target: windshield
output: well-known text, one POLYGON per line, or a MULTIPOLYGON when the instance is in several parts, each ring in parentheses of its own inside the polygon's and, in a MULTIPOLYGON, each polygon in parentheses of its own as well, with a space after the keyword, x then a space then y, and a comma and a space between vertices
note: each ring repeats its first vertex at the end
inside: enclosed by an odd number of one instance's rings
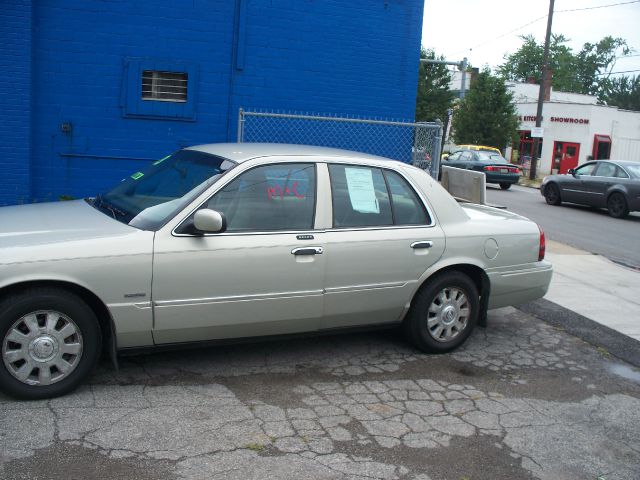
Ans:
POLYGON ((484 151, 481 151, 477 152, 480 161, 489 161, 495 163, 508 163, 506 159, 505 159, 500 155, 496 153, 492 153, 484 151))
POLYGON ((237 164, 224 158, 193 150, 180 150, 155 162, 149 168, 134 173, 108 192, 99 195, 91 202, 94 207, 117 220, 142 230, 157 230, 214 182, 224 173, 237 164))

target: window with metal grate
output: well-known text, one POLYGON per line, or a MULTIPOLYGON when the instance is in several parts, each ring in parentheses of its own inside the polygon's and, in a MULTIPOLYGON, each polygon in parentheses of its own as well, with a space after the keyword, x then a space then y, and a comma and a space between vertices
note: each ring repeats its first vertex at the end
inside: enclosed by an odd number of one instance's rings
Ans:
POLYGON ((187 96, 188 74, 186 73, 149 70, 142 71, 142 100, 148 100, 174 102, 187 102, 187 96))

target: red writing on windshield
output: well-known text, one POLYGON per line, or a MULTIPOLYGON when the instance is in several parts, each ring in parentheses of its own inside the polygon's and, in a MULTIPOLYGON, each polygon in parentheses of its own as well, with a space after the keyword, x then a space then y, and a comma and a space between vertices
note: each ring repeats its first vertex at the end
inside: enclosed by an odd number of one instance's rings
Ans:
POLYGON ((301 195, 297 190, 298 186, 298 182, 297 181, 292 184, 291 188, 285 186, 284 191, 278 184, 272 187, 268 187, 267 190, 268 198, 271 199, 274 197, 279 197, 282 199, 286 195, 293 195, 299 199, 303 199, 305 195, 301 195))

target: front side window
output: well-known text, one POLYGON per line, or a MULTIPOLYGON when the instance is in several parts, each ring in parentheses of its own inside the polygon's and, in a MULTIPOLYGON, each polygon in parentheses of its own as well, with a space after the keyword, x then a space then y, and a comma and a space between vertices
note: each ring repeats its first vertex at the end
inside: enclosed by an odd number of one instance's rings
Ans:
POLYGON ((108 192, 96 196, 91 202, 92 206, 115 219, 131 226, 145 230, 157 230, 211 185, 224 173, 234 167, 236 163, 227 159, 195 150, 180 150, 173 154, 156 161, 148 168, 134 173, 108 192))
POLYGON ((591 175, 594 169, 595 169, 596 163, 589 163, 591 164, 586 164, 578 168, 574 171, 576 175, 582 175, 586 176, 591 175))
POLYGON ((292 230, 308 230, 313 228, 316 196, 316 182, 315 165, 302 163, 298 164, 285 163, 257 167, 243 173, 215 194, 208 203, 208 208, 222 212, 226 216, 228 232, 236 232, 292 230))

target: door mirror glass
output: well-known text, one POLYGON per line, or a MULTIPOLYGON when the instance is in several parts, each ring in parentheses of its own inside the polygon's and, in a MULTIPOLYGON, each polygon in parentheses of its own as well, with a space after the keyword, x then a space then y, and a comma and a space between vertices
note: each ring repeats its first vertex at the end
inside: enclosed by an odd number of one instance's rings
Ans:
POLYGON ((205 208, 199 210, 195 213, 193 222, 196 229, 199 231, 207 233, 222 233, 226 228, 226 220, 223 214, 217 211, 205 208))

